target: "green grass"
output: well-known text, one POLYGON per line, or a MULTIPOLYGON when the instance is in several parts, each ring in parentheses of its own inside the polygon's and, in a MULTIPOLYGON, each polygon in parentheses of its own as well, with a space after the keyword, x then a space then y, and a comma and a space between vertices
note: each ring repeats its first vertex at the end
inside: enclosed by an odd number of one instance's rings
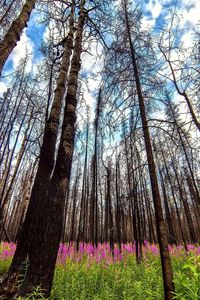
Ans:
MULTIPOLYGON (((78 262, 67 259, 65 265, 57 265, 55 272, 54 281, 50 300, 88 300, 92 299, 97 300, 118 300, 122 299, 129 300, 164 300, 162 281, 162 276, 159 256, 149 254, 145 261, 140 264, 137 264, 133 255, 128 255, 121 261, 110 264, 103 261, 98 264, 87 257, 78 262)), ((172 260, 174 276, 174 280, 176 288, 176 295, 174 299, 183 300, 200 300, 200 257, 191 253, 187 256, 173 256, 172 260)), ((8 269, 11 259, 0 261, 0 272, 3 273, 8 269)), ((40 291, 36 289, 34 293, 37 295, 40 291)), ((34 299, 33 294, 31 299, 34 299)))
MULTIPOLYGON (((54 279, 54 283, 52 291, 51 299, 87 300, 93 299, 98 300, 118 300, 122 299, 131 300, 153 300, 155 299, 160 300, 164 299, 160 261, 159 257, 150 254, 144 263, 137 265, 133 256, 129 256, 122 261, 106 266, 104 262, 99 264, 93 263, 90 265, 86 258, 79 263, 67 261, 65 266, 57 266, 54 279)), ((191 254, 187 257, 173 257, 172 259, 174 274, 174 279, 177 295, 176 293, 175 299, 188 300, 200 300, 200 258, 191 254)))

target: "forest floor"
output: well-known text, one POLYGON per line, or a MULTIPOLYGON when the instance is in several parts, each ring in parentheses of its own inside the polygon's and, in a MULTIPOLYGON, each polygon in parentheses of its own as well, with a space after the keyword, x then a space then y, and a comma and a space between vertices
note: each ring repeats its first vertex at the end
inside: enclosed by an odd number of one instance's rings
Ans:
MULTIPOLYGON (((143 248, 143 259, 141 263, 136 263, 135 256, 135 246, 131 244, 122 245, 122 252, 115 246, 113 257, 108 244, 100 244, 96 249, 90 244, 80 244, 78 252, 74 245, 69 246, 65 245, 60 245, 51 296, 50 300, 88 300, 92 299, 99 300, 163 300, 164 298, 163 294, 162 279, 159 251, 156 245, 151 245, 146 242, 143 248)), ((169 246, 171 254, 176 292, 174 299, 183 300, 200 300, 200 247, 196 247, 192 245, 188 245, 188 252, 186 253, 182 245, 175 247, 169 246)), ((0 247, 0 273, 5 273, 9 267, 15 248, 15 244, 2 243, 0 247)), ((35 290, 35 295, 43 292, 39 290, 35 290)))

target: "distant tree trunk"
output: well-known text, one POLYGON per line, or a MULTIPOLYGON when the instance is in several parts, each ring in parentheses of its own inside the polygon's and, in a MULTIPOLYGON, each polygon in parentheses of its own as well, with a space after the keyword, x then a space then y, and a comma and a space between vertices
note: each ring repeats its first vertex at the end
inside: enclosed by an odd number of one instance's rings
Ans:
POLYGON ((7 59, 16 45, 18 40, 19 40, 23 30, 27 25, 28 20, 29 22, 30 15, 35 5, 36 1, 37 0, 27 0, 23 7, 21 12, 17 19, 13 22, 3 40, 0 44, 0 54, 1 52, 0 61, 0 78, 1 76, 2 70, 5 63, 7 59))
POLYGON ((4 19, 5 19, 9 12, 12 6, 16 0, 12 0, 8 6, 5 12, 1 18, 0 19, 0 25, 1 25, 4 19))
MULTIPOLYGON (((32 119, 32 115, 33 109, 29 118, 28 124, 25 131, 24 136, 18 156, 14 169, 13 174, 5 195, 2 199, 3 200, 2 203, 0 210, 0 222, 2 222, 3 224, 4 219, 3 221, 6 211, 6 207, 8 206, 8 202, 9 196, 12 190, 14 182, 24 154, 26 147, 27 143, 28 133, 32 119)), ((19 131, 17 132, 20 132, 20 128, 19 131)), ((11 161, 12 163, 12 158, 11 161)), ((8 170, 9 172, 9 169, 8 170)))
POLYGON ((16 97, 12 111, 10 115, 7 124, 5 129, 4 127, 4 133, 1 139, 0 149, 2 150, 1 156, 0 159, 0 166, 3 161, 4 155, 8 146, 10 142, 12 132, 17 119, 19 116, 20 106, 23 100, 24 93, 24 91, 20 97, 21 98, 16 97), (2 149, 3 145, 5 147, 2 149))
POLYGON ((19 125, 18 131, 16 137, 13 148, 11 154, 10 159, 7 170, 6 169, 6 174, 4 182, 4 185, 1 192, 0 199, 1 204, 0 209, 0 227, 1 227, 3 220, 3 211, 7 205, 8 203, 8 197, 4 198, 4 194, 6 190, 7 184, 8 179, 10 175, 11 166, 13 162, 14 155, 17 145, 19 139, 20 133, 24 124, 26 116, 27 116, 27 112, 29 107, 29 103, 26 108, 26 110, 24 114, 20 124, 19 125))
POLYGON ((169 207, 168 203, 167 194, 164 182, 163 176, 160 168, 159 171, 161 179, 161 183, 163 194, 164 204, 166 216, 168 229, 169 231, 169 243, 172 244, 177 244, 174 230, 173 225, 173 224, 169 207))
POLYGON ((95 120, 94 121, 94 129, 95 133, 94 144, 94 154, 92 160, 92 182, 91 197, 90 202, 91 200, 90 207, 90 226, 89 230, 90 234, 90 241, 96 245, 97 248, 98 242, 98 203, 97 182, 97 169, 98 149, 98 130, 100 114, 101 96, 101 90, 100 88, 97 103, 95 120))
POLYGON ((116 181, 115 179, 116 196, 116 220, 117 238, 117 243, 118 241, 120 252, 121 250, 121 211, 120 194, 120 181, 119 183, 120 177, 119 159, 116 154, 116 171, 115 175, 116 181))
POLYGON ((192 181, 195 189, 196 194, 196 198, 200 206, 200 198, 199 191, 196 184, 190 162, 187 151, 185 145, 180 129, 179 125, 177 121, 173 107, 171 102, 169 98, 168 97, 168 102, 170 109, 171 110, 174 122, 175 125, 178 133, 178 135, 180 139, 181 145, 186 159, 191 176, 192 181))
MULTIPOLYGON (((156 151, 155 150, 155 155, 159 172, 161 183, 162 191, 163 195, 164 205, 166 216, 166 221, 168 229, 168 238, 169 244, 177 244, 172 220, 169 206, 168 202, 167 193, 165 186, 164 180, 160 164, 159 163, 159 158, 156 151)), ((155 144, 154 147, 155 149, 155 144)))
POLYGON ((33 164, 31 164, 29 169, 28 172, 27 178, 24 179, 24 184, 23 182, 21 190, 22 194, 21 203, 20 207, 17 207, 17 209, 16 214, 18 215, 19 214, 19 223, 15 223, 14 221, 14 230, 13 234, 15 242, 18 241, 18 237, 17 233, 21 230, 18 230, 18 228, 21 228, 24 222, 25 217, 29 202, 31 193, 31 191, 33 184, 34 177, 35 175, 38 162, 38 157, 33 164))
MULTIPOLYGON (((136 249, 136 261, 139 262, 139 250, 138 243, 139 241, 138 236, 137 219, 136 219, 137 217, 135 209, 135 200, 133 196, 133 187, 131 181, 131 173, 132 169, 130 166, 128 152, 128 148, 127 137, 126 139, 125 134, 124 132, 125 144, 125 148, 126 166, 127 172, 128 186, 129 196, 130 210, 132 214, 132 220, 133 234, 133 238, 135 243, 136 249)), ((131 163, 133 163, 132 161, 131 163)), ((132 153, 131 154, 132 156, 132 153)))
POLYGON ((110 249, 111 249, 113 256, 114 254, 114 235, 113 237, 114 230, 113 215, 112 210, 111 193, 111 172, 109 164, 106 168, 106 172, 107 187, 106 200, 108 203, 108 213, 109 223, 108 221, 109 227, 108 225, 109 237, 110 249))
POLYGON ((79 177, 80 176, 79 173, 79 167, 77 166, 76 178, 75 181, 73 189, 72 198, 72 204, 71 219, 71 223, 69 235, 69 243, 74 242, 75 240, 75 214, 76 210, 77 196, 78 183, 79 177))
POLYGON ((84 240, 85 232, 85 226, 86 210, 86 206, 87 182, 87 175, 88 157, 88 148, 89 130, 89 116, 87 115, 86 133, 86 137, 85 156, 84 166, 83 175, 82 184, 81 203, 80 212, 78 228, 77 243, 77 251, 79 247, 79 243, 80 239, 82 241, 84 240))
POLYGON ((3 130, 2 130, 5 124, 5 120, 9 113, 9 109, 11 104, 12 97, 12 93, 9 88, 3 95, 3 103, 1 104, 0 115, 1 119, 0 124, 0 138, 1 140, 4 135, 3 130))
POLYGON ((198 198, 194 189, 193 183, 191 178, 186 170, 185 171, 186 175, 186 179, 190 194, 191 199, 193 204, 193 208, 196 219, 197 227, 197 232, 199 232, 200 234, 200 222, 199 218, 200 214, 200 205, 198 199, 198 198))
POLYGON ((190 210, 187 199, 185 198, 185 194, 183 192, 179 178, 178 173, 177 173, 175 165, 172 156, 171 159, 173 169, 178 186, 179 193, 180 197, 180 201, 182 201, 186 217, 189 229, 190 236, 191 240, 192 243, 196 243, 197 241, 196 233, 195 232, 193 222, 191 215, 190 210))
POLYGON ((104 241, 107 242, 108 242, 109 238, 108 234, 109 232, 109 206, 107 196, 107 179, 106 177, 106 181, 104 185, 105 187, 105 193, 104 191, 105 199, 105 213, 104 228, 104 241))
POLYGON ((130 134, 130 149, 131 153, 130 157, 131 161, 130 169, 132 176, 132 191, 134 203, 134 209, 136 221, 137 238, 136 243, 136 252, 138 252, 137 261, 139 263, 141 262, 142 258, 142 235, 141 216, 140 209, 138 201, 139 200, 138 189, 138 183, 136 177, 136 172, 134 169, 134 165, 136 165, 136 161, 137 161, 139 165, 140 161, 140 157, 139 157, 137 148, 135 145, 135 155, 136 157, 134 159, 134 153, 133 148, 134 140, 132 139, 130 134))
POLYGON ((175 206, 176 213, 178 220, 179 227, 181 234, 181 241, 182 239, 186 252, 187 250, 187 246, 185 237, 183 229, 181 222, 180 213, 179 211, 177 202, 175 192, 174 194, 174 190, 172 182, 170 175, 169 169, 166 162, 164 154, 162 150, 161 143, 160 144, 159 142, 161 151, 163 162, 164 162, 164 166, 166 171, 167 178, 170 186, 173 199, 175 206))
POLYGON ((149 239, 150 243, 156 243, 156 240, 154 231, 154 227, 152 217, 151 209, 150 205, 150 201, 149 196, 148 198, 146 194, 145 196, 145 199, 147 211, 148 222, 149 226, 149 239))
POLYGON ((154 202, 156 221, 157 227, 158 243, 159 241, 161 259, 163 274, 164 285, 165 297, 166 300, 172 300, 174 295, 173 294, 175 291, 174 287, 172 270, 169 251, 168 248, 167 231, 165 226, 162 208, 161 201, 157 179, 156 170, 153 154, 150 136, 147 122, 145 105, 143 96, 141 86, 137 63, 136 58, 135 50, 132 41, 129 22, 127 8, 127 0, 124 0, 124 7, 125 19, 129 43, 131 54, 132 63, 134 71, 134 75, 137 93, 139 104, 140 113, 142 124, 146 149, 148 164, 150 176, 152 192, 154 202))

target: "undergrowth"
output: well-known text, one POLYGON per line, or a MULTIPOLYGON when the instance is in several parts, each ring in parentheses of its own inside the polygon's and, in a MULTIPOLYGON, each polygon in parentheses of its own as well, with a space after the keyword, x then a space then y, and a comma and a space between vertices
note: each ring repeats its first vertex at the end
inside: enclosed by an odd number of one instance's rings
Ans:
MULTIPOLYGON (((144 261, 139 264, 136 263, 134 255, 127 255, 123 260, 108 264, 104 261, 97 263, 86 256, 79 261, 73 261, 68 257, 65 263, 57 264, 54 279, 51 296, 50 300, 118 300, 122 299, 127 300, 163 300, 164 296, 163 292, 161 268, 159 256, 149 254, 144 261)), ((200 257, 190 252, 188 255, 178 256, 173 256, 172 261, 176 291, 175 300, 200 300, 200 257)), ((25 299, 46 299, 42 296, 42 292, 39 287, 34 289, 33 293, 25 299)), ((0 273, 5 273, 9 266, 11 259, 0 261, 0 273)), ((22 298, 17 299, 22 300, 22 298)))

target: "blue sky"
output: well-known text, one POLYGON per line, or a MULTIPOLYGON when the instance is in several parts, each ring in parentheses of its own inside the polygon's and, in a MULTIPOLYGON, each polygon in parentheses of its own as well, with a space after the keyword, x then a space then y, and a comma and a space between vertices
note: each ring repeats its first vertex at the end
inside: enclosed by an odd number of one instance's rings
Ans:
MULTIPOLYGON (((182 14, 181 23, 181 27, 186 29, 181 40, 189 47, 192 43, 192 37, 190 33, 190 29, 199 22, 200 0, 194 0, 190 1, 184 0, 177 0, 173 1, 167 0, 144 0, 142 1, 136 0, 135 4, 139 3, 144 13, 144 16, 142 24, 143 28, 159 27, 167 16, 169 9, 176 6, 178 10, 178 12, 182 14)), ((48 37, 48 31, 45 27, 45 25, 38 22, 40 15, 35 9, 31 15, 31 17, 28 26, 23 33, 20 40, 6 63, 4 70, 4 74, 12 73, 13 67, 15 70, 19 62, 24 56, 27 50, 30 54, 30 62, 26 71, 31 71, 34 65, 38 64, 41 58, 40 47, 41 47, 41 43, 44 37, 48 37)), ((91 71, 90 70, 99 72, 101 62, 99 59, 96 63, 96 49, 100 53, 102 49, 100 45, 96 47, 95 42, 91 47, 91 51, 92 55, 83 54, 82 57, 83 68, 85 69, 85 74, 91 71)), ((0 94, 6 89, 6 81, 3 79, 0 83, 0 94)), ((91 79, 89 83, 90 87, 96 88, 99 80, 91 79)), ((92 101, 89 93, 86 93, 86 97, 89 102, 92 101)), ((115 2, 121 2, 119 0, 115 2)))
POLYGON ((39 14, 35 9, 31 15, 28 25, 28 26, 24 31, 22 35, 20 40, 7 61, 4 68, 4 72, 7 73, 11 73, 14 67, 15 69, 20 59, 24 57, 26 50, 31 53, 31 58, 32 64, 37 63, 38 60, 42 57, 41 54, 40 50, 43 37, 45 30, 45 25, 40 23, 39 25, 38 21, 39 17, 39 14))

